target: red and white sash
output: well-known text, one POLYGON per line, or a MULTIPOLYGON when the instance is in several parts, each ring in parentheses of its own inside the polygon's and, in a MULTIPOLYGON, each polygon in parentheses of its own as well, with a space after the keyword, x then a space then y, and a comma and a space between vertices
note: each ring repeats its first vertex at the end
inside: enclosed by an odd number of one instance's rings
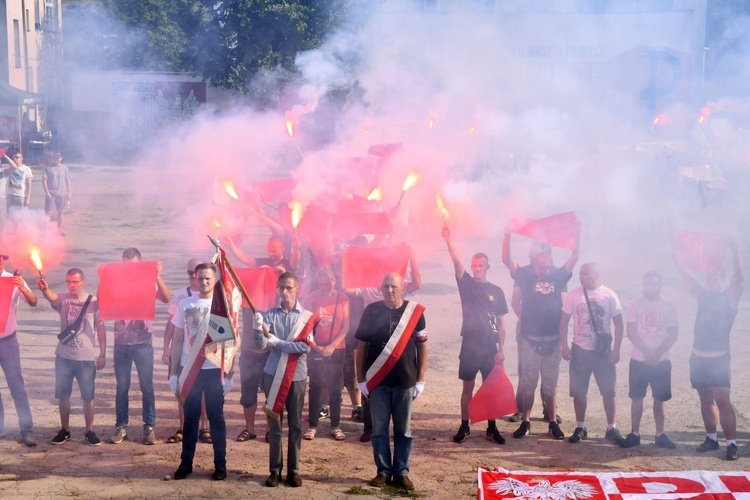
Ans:
MULTIPOLYGON (((194 338, 189 351, 187 365, 183 366, 178 381, 178 393, 184 402, 190 392, 196 380, 206 358, 205 352, 205 348, 211 341, 207 333, 203 328, 200 327, 194 338)), ((184 342, 188 342, 187 328, 186 326, 184 342)))
POLYGON ((409 300, 397 326, 383 350, 378 356, 374 362, 366 372, 365 377, 368 390, 371 391, 378 386, 396 364, 401 356, 412 335, 421 316, 425 309, 422 305, 409 300))
MULTIPOLYGON (((301 354, 282 352, 274 376, 273 381, 269 390, 266 403, 263 409, 267 416, 279 420, 290 388, 292 383, 294 374, 301 354)), ((298 342, 307 340, 318 321, 318 317, 309 311, 304 310, 301 314, 288 338, 283 340, 298 342)))

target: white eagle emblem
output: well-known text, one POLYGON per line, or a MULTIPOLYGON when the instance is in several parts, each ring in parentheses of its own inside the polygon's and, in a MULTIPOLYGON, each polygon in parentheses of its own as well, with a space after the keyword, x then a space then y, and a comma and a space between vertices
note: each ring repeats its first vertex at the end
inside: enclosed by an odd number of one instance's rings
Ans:
POLYGON ((506 479, 495 481, 489 485, 489 489, 493 490, 498 494, 508 495, 513 494, 517 500, 549 500, 582 499, 590 498, 597 492, 591 485, 575 480, 569 480, 557 482, 553 485, 546 479, 540 479, 533 485, 511 478, 506 479))

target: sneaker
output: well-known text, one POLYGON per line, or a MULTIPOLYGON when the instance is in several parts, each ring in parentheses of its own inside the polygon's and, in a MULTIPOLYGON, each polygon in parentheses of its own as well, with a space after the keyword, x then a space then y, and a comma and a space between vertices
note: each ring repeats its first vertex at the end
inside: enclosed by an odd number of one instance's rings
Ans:
POLYGON ((501 445, 505 444, 505 440, 499 432, 497 428, 489 429, 489 427, 486 431, 486 439, 493 441, 498 444, 501 445))
POLYGON ((102 441, 98 438, 93 430, 91 430, 86 432, 84 438, 86 443, 91 446, 100 446, 102 441))
POLYGON ((115 434, 112 436, 111 441, 114 444, 119 444, 123 442, 123 441, 127 439, 127 429, 124 427, 117 427, 116 430, 115 434))
MULTIPOLYGON (((630 432, 625 438, 620 445, 620 446, 624 448, 629 448, 641 445, 640 444, 640 435, 630 432)), ((664 436, 664 434, 661 435, 664 436)))
POLYGON ((523 421, 520 426, 517 430, 513 432, 513 437, 516 438, 521 438, 529 434, 530 434, 530 422, 528 421, 523 421))
POLYGON ((719 446, 718 442, 708 437, 706 437, 704 442, 701 445, 697 447, 696 451, 701 452, 705 452, 717 450, 719 446))
POLYGON ((660 435, 655 437, 655 442, 656 446, 669 449, 676 449, 676 444, 671 441, 665 433, 663 433, 660 435))
POLYGON ((624 439, 617 428, 613 426, 613 428, 607 430, 605 434, 605 439, 609 440, 615 444, 622 445, 624 439))
POLYGON ((158 442, 155 436, 154 428, 150 426, 144 427, 144 432, 143 441, 145 445, 154 445, 158 442))
POLYGON ((523 414, 519 412, 518 412, 508 417, 508 421, 510 422, 514 422, 514 423, 522 421, 523 417, 523 414))
POLYGON ((452 440, 456 443, 460 443, 466 440, 466 439, 470 434, 470 429, 467 427, 460 426, 456 434, 453 436, 452 440))
POLYGON ((732 461, 737 460, 739 457, 739 453, 737 445, 733 443, 727 446, 726 457, 727 460, 732 461))
POLYGON ((355 406, 352 411, 352 420, 359 423, 363 423, 364 419, 363 410, 361 405, 357 406, 355 406))
POLYGON ((560 440, 564 439, 564 434, 561 430, 557 422, 550 422, 549 424, 548 435, 553 438, 560 440))
POLYGON ((55 437, 51 440, 51 444, 56 445, 60 445, 62 444, 66 441, 70 440, 71 436, 70 432, 64 429, 61 429, 55 437))
POLYGON ((322 405, 319 410, 318 417, 319 415, 319 419, 323 419, 331 417, 330 416, 330 410, 328 405, 322 405))
POLYGON ((573 434, 569 437, 568 441, 571 443, 577 443, 583 440, 587 439, 587 429, 584 427, 576 427, 573 434))

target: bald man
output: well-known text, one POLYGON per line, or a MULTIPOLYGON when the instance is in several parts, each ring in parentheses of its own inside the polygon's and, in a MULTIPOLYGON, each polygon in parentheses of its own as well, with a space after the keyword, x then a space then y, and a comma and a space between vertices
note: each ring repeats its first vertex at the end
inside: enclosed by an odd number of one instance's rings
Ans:
POLYGON ((602 396, 608 426, 605 438, 620 446, 625 441, 615 426, 616 406, 615 402, 616 364, 619 360, 624 327, 620 302, 614 291, 602 285, 598 266, 591 262, 582 265, 579 272, 581 287, 571 291, 565 299, 560 320, 559 330, 562 357, 570 362, 570 396, 574 398, 574 406, 577 423, 574 432, 569 438, 569 442, 576 443, 588 438, 585 420, 587 405, 587 393, 592 372, 602 396), (574 317, 572 348, 568 348, 568 327, 571 316, 574 317), (614 325, 614 347, 612 343, 612 325, 614 325))

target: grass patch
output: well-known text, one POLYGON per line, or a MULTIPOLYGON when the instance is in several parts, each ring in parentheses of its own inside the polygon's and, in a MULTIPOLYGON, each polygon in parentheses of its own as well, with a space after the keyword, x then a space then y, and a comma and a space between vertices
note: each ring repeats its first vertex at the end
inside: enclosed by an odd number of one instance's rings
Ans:
POLYGON ((354 495, 372 495, 375 494, 371 491, 364 488, 360 485, 354 485, 349 489, 344 492, 345 494, 354 495))

